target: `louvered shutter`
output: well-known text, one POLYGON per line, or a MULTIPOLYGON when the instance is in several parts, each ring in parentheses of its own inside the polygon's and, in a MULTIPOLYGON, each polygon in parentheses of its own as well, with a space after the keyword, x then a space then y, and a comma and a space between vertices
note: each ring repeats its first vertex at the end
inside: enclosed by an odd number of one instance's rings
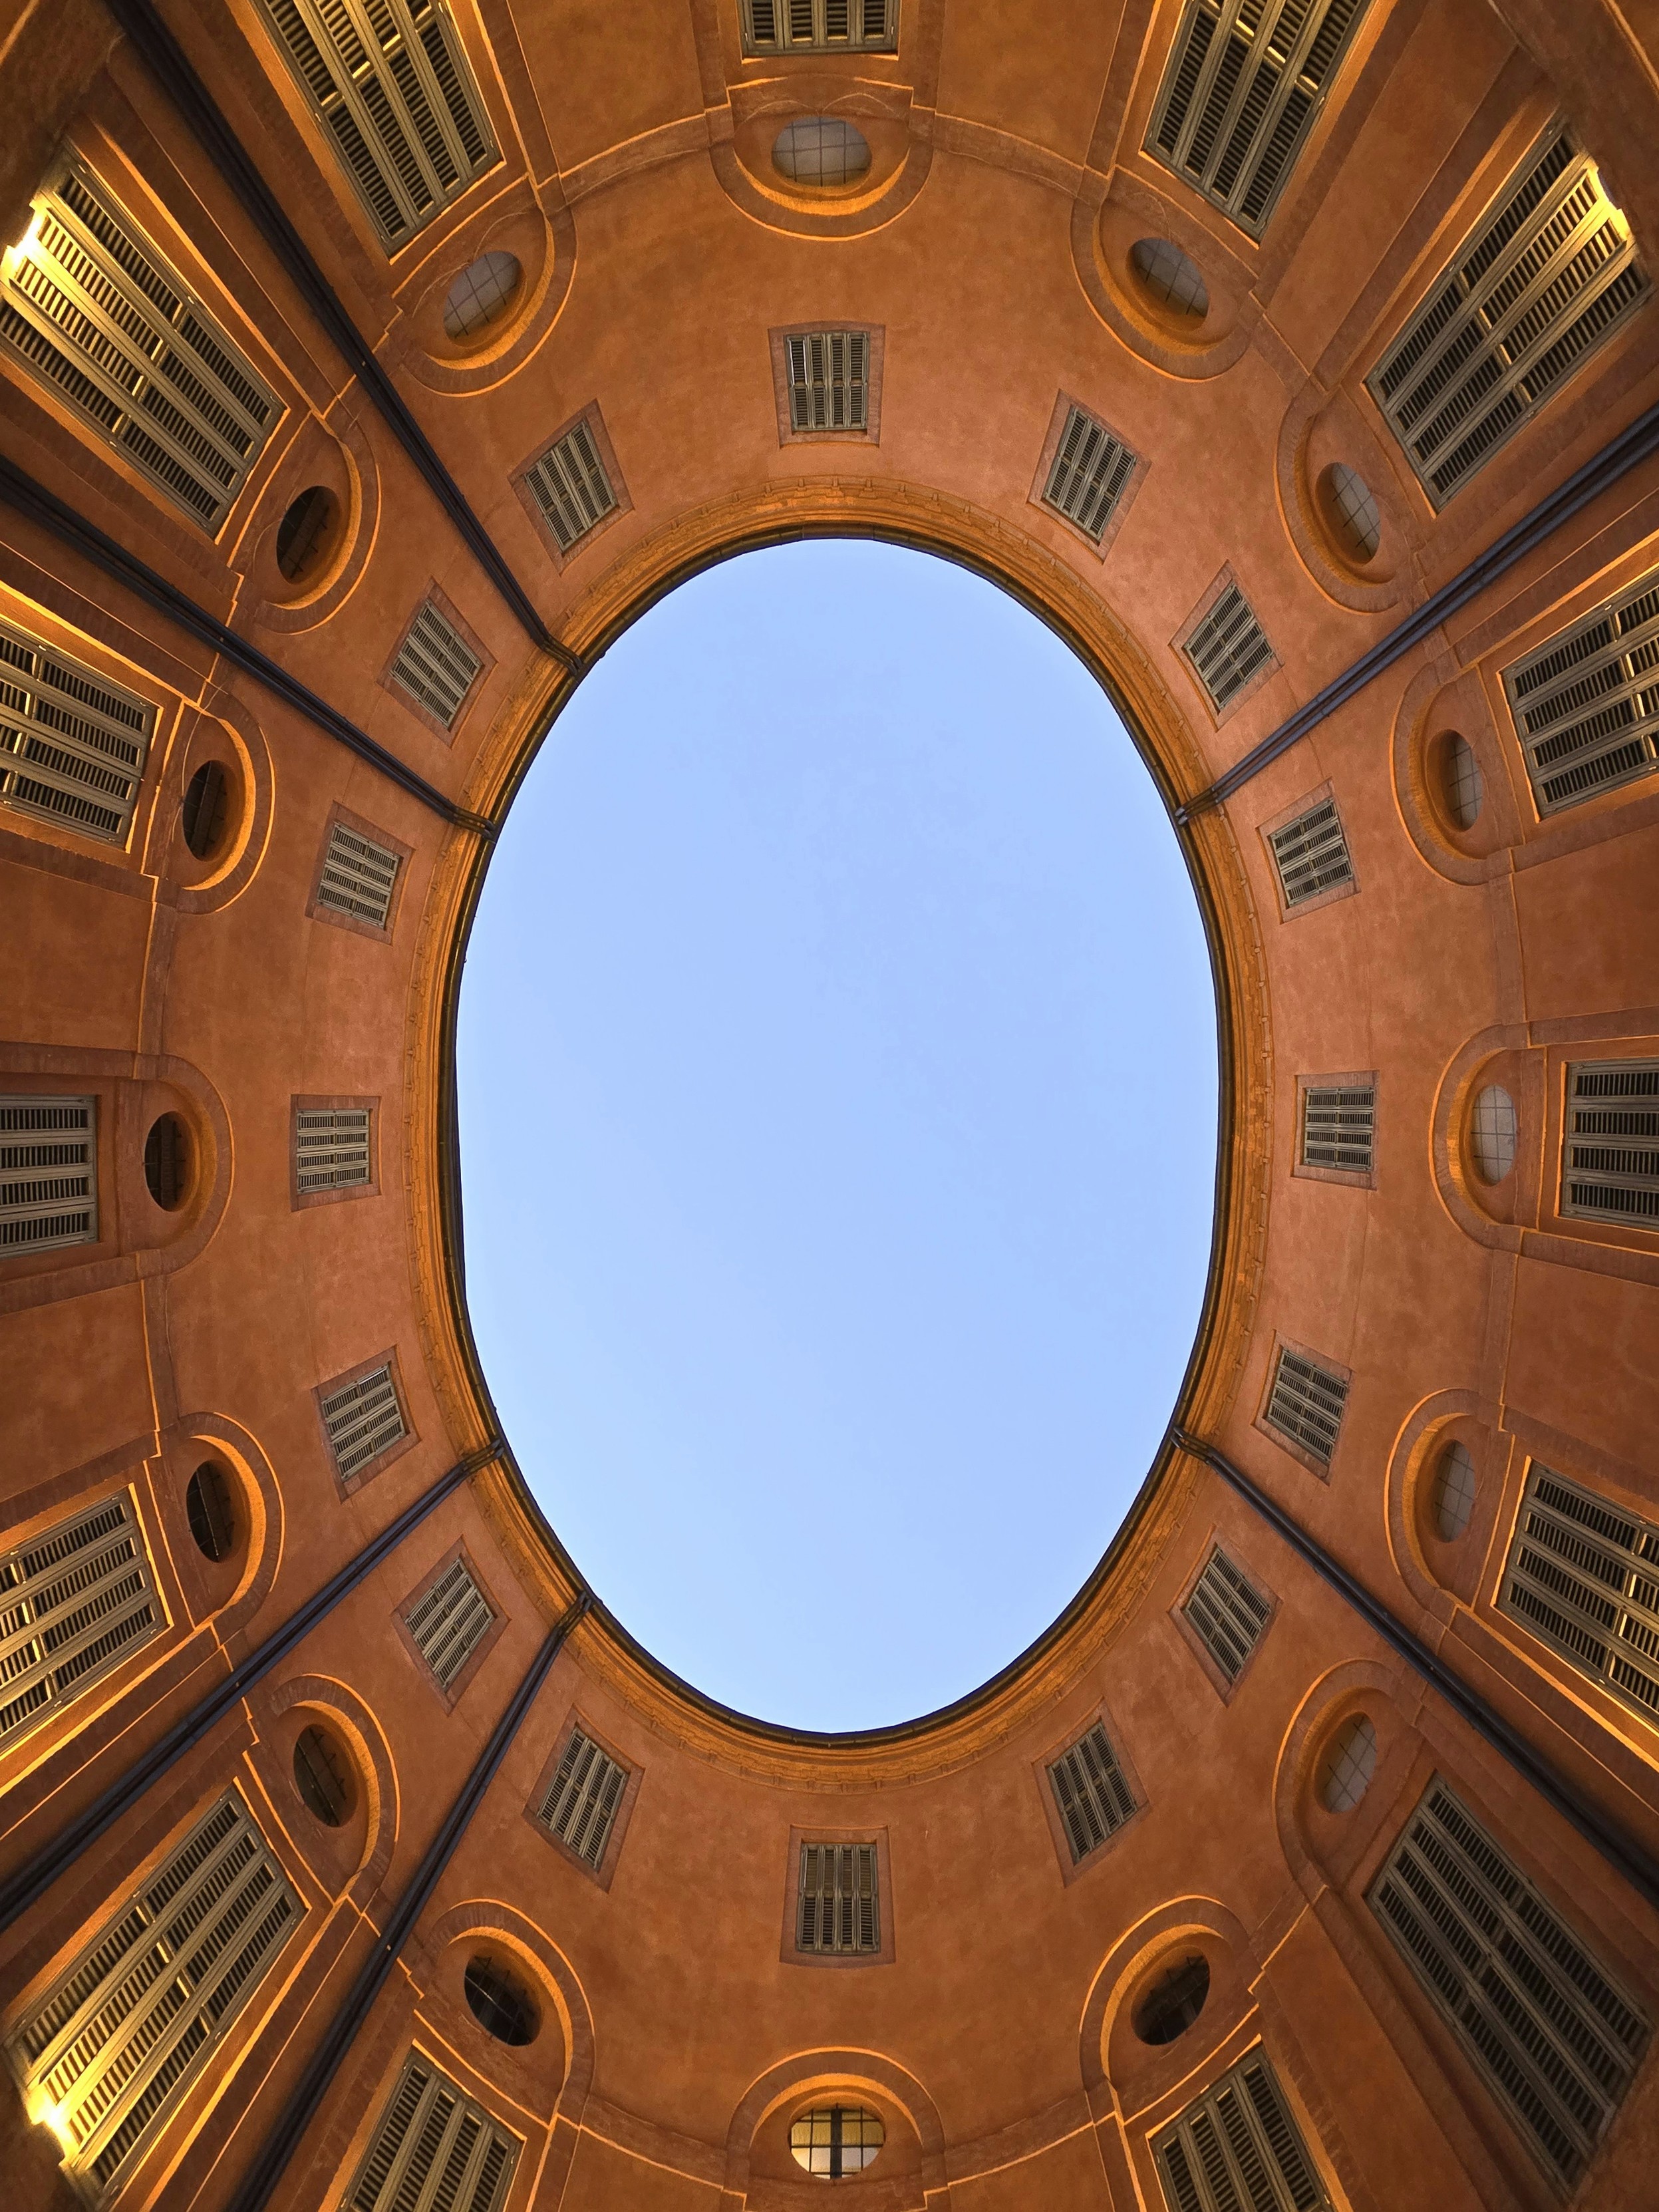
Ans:
POLYGON ((74 161, 58 167, 35 200, 29 231, 0 261, 0 343, 211 536, 216 533, 282 411, 277 401, 248 361, 89 171, 74 161))
POLYGON ((1577 1063, 1567 1069, 1565 1128, 1561 1182, 1561 1210, 1564 1215, 1597 1218, 1650 1229, 1659 1229, 1659 1060, 1577 1063))
POLYGON ((581 1860, 595 1870, 599 1869, 629 1776, 629 1771, 612 1759, 579 1730, 574 1730, 562 1754, 538 1816, 581 1860))
POLYGON ((568 551, 618 504, 590 426, 581 421, 549 448, 526 472, 525 481, 562 551, 568 551))
POLYGON ((341 1478, 348 1478, 402 1438, 407 1431, 391 1366, 386 1363, 356 1381, 327 1390, 319 1401, 323 1421, 341 1478))
POLYGON ((1074 404, 1070 407, 1044 489, 1043 499, 1095 543, 1098 544, 1138 465, 1138 456, 1098 422, 1074 404))
POLYGON ((1353 881, 1353 868, 1343 825, 1334 801, 1328 799, 1310 808, 1287 824, 1269 833, 1268 839, 1286 908, 1293 908, 1324 891, 1353 881))
POLYGON ((881 1948, 877 1845, 873 1844, 802 1843, 800 1848, 795 1945, 799 1952, 820 1954, 875 1954, 881 1948))
POLYGON ((1562 1655, 1581 1673, 1611 1692, 1651 1723, 1659 1723, 1659 1525, 1615 1506, 1535 1462, 1529 1473, 1499 1591, 1498 1605, 1562 1655))
POLYGON ((98 1239, 96 1098, 85 1097, 58 1097, 27 1095, 0 1095, 0 1260, 98 1239))
POLYGON ((740 0, 740 19, 744 55, 787 52, 894 51, 897 45, 899 0, 740 0))
POLYGON ((67 2173, 86 2197, 100 2200, 131 2166, 159 2123, 198 2074, 297 1929, 302 1916, 300 1903, 239 1795, 228 1791, 153 1875, 102 1923, 91 1942, 48 1992, 23 2012, 9 2039, 9 2053, 32 2118, 52 2112, 67 2173))
POLYGON ((840 330, 791 334, 785 341, 788 364, 792 428, 796 432, 864 431, 868 428, 869 337, 867 332, 840 330))
POLYGON ((1649 2021, 1607 1967, 1583 1946, 1443 1782, 1434 1779, 1368 1895, 1370 1906, 1425 1993, 1450 2025, 1474 2068, 1528 2145, 1565 2185, 1577 2181, 1625 2094, 1648 2041, 1649 2021))
POLYGON ((1366 4, 1364 0, 1188 0, 1154 108, 1146 149, 1252 235, 1259 239, 1313 125, 1366 4))
POLYGON ((1075 1864, 1083 1859, 1124 1824, 1136 1808, 1135 1800, 1101 1723, 1097 1723, 1048 1768, 1050 1784, 1075 1864))
POLYGON ((294 1116, 295 1176, 296 1188, 301 1194, 368 1184, 371 1179, 371 1109, 296 1109, 294 1116))
POLYGON ((471 1575, 464 1559, 456 1559, 404 1613, 405 1626, 441 1687, 448 1691, 493 1624, 496 1616, 471 1575))
POLYGON ((1182 648, 1216 712, 1219 714, 1273 657, 1273 649, 1245 596, 1235 583, 1228 583, 1209 610, 1191 629, 1182 648))
POLYGON ((428 599, 418 611, 399 649, 391 671, 392 681, 448 729, 452 729, 483 665, 439 608, 428 599))
POLYGON ((1312 2212, 1329 2203, 1264 2050, 1259 2045, 1183 2112, 1154 2142, 1154 2155, 1169 2212, 1312 2212))
POLYGON ((1436 508, 1443 506, 1647 299, 1650 283, 1636 255, 1629 225, 1605 194, 1595 164, 1559 122, 1543 137, 1365 383, 1436 508))
POLYGON ((368 922, 381 931, 387 928, 400 864, 400 856, 338 820, 331 828, 315 902, 368 922))
POLYGON ((263 0, 265 15, 306 100, 336 148, 338 157, 389 252, 402 246, 499 159, 474 76, 446 0, 263 0))
POLYGON ((0 622, 0 798, 12 806, 102 840, 126 845, 155 720, 155 708, 94 674, 74 659, 8 623, 0 622))
POLYGON ((1328 1467, 1338 1437, 1350 1385, 1343 1376, 1287 1347, 1280 1348, 1265 1417, 1268 1424, 1305 1449, 1320 1462, 1328 1467))
POLYGON ((165 1618, 131 1499, 123 1492, 62 1520, 0 1558, 0 1745, 7 1745, 70 1700, 161 1631, 165 1618))
POLYGON ((1212 1553, 1183 1606, 1183 1613, 1230 1683, 1237 1680, 1261 1638, 1271 1613, 1267 1601, 1218 1546, 1212 1553))
POLYGON ((343 2203, 350 2212, 497 2212, 505 2201, 517 2163, 521 2143, 420 2053, 412 2052, 404 2064, 367 2153, 343 2203))
POLYGON ((1329 1086, 1308 1085, 1302 1092, 1301 1160, 1304 1164, 1317 1165, 1358 1174, 1370 1174, 1373 1166, 1375 1092, 1372 1086, 1329 1086))
POLYGON ((1659 760, 1659 577, 1651 572, 1503 672, 1505 694, 1523 748, 1535 803, 1544 816, 1651 774, 1659 760))

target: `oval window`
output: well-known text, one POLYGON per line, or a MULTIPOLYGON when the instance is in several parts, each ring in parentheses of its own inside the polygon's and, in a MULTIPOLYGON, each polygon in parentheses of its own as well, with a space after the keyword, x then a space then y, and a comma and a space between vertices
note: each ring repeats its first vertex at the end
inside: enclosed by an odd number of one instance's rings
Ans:
POLYGON ((1375 1771, 1377 1747, 1374 1725, 1364 1714, 1352 1717, 1340 1726, 1328 1745, 1320 1765, 1317 1786, 1320 1800, 1328 1810, 1338 1814, 1348 1812, 1358 1804, 1367 1791, 1375 1771))
POLYGON ((540 2026, 539 2009, 530 1990, 507 1967, 487 1954, 478 1954, 468 1961, 464 1978, 464 1990, 468 2007, 481 2027, 495 2039, 512 2046, 526 2046, 534 2040, 540 2026))
POLYGON ((1131 251, 1131 264, 1145 293, 1156 306, 1183 319, 1198 322, 1208 313, 1209 301, 1206 283, 1197 265, 1170 240, 1161 238, 1144 238, 1136 242, 1131 251))
POLYGON ((212 1461, 201 1462, 191 1476, 186 1490, 186 1512, 192 1537, 204 1556, 216 1564, 228 1558, 235 1547, 236 1521, 230 1488, 222 1470, 212 1461))
POLYGON ((774 143, 773 161, 779 172, 796 183, 814 190, 840 187, 866 174, 871 164, 870 147, 860 131, 842 118, 819 116, 798 118, 786 126, 774 143))
POLYGON ((303 1729, 295 1742, 293 1756, 294 1779, 301 1798, 315 1818, 325 1826, 337 1828, 344 1823, 355 1798, 349 1761, 327 1729, 314 1723, 303 1729))
POLYGON ((199 861, 211 858, 222 841, 229 796, 229 779, 222 764, 213 760, 197 767, 186 787, 181 807, 181 828, 188 850, 199 861))
POLYGON ((1517 1144, 1517 1117, 1513 1098, 1503 1086, 1489 1085, 1481 1090, 1474 1101, 1469 1127, 1469 1148, 1477 1175, 1488 1186, 1503 1182, 1513 1168, 1517 1144))
POLYGON ((1349 560, 1360 566, 1369 563, 1379 549, 1381 532, 1380 511, 1374 495, 1364 479, 1348 465, 1338 462, 1325 469, 1320 479, 1320 493, 1328 521, 1338 544, 1349 560))
POLYGON ((189 1133, 181 1118, 174 1113, 163 1114, 153 1123, 146 1139, 143 1164, 146 1183, 153 1200, 165 1211, 179 1210, 188 1198, 191 1176, 191 1151, 189 1133))
POLYGON ((1197 2021, 1208 1996, 1211 1977, 1208 1963, 1200 1954, 1188 1956, 1158 1977, 1135 2007, 1131 2023, 1137 2037, 1148 2045, 1159 2046, 1171 2043, 1197 2021))
POLYGON ((879 2116, 862 2107, 837 2105, 812 2109, 798 2116, 791 2126, 790 2146, 793 2159, 810 2174, 817 2178, 840 2179, 862 2171, 872 2163, 884 2142, 884 2126, 879 2116))
POLYGON ((1462 1536, 1470 1522, 1476 1496, 1475 1474, 1471 1455, 1462 1443, 1455 1439, 1448 1443, 1440 1457, 1435 1474, 1431 1502, 1434 1529, 1443 1541, 1452 1541, 1462 1536))
POLYGON ((300 584, 320 571, 331 550, 335 537, 338 503, 333 493, 322 485, 309 486, 289 504, 278 527, 276 552, 278 568, 285 580, 300 584))
POLYGON ((475 337, 510 314, 517 295, 522 271, 517 257, 499 248, 485 253, 465 269, 450 287, 445 301, 444 328, 450 339, 459 342, 475 337))
POLYGON ((1450 732, 1444 742, 1442 761, 1443 792, 1447 812, 1455 828, 1463 831, 1473 827, 1481 812, 1485 790, 1480 768, 1472 746, 1460 732, 1450 732))

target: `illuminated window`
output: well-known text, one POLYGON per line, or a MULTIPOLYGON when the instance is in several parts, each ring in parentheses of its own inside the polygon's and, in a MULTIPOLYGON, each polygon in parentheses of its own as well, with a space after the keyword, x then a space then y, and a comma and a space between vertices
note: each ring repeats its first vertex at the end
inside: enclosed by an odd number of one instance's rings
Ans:
POLYGON ((8 1745, 82 1692, 161 1629, 165 1620, 131 1499, 123 1492, 57 1522, 0 1558, 0 1745, 8 1745))
POLYGON ((126 845, 155 723, 155 708, 94 674, 69 655, 0 621, 0 798, 9 805, 102 841, 126 845))
POLYGON ((881 1949, 878 1854, 875 1844, 804 1843, 800 1845, 796 1921, 796 1949, 799 1953, 823 1954, 875 1954, 881 1949))
POLYGON ((1534 1462, 1530 1469, 1499 1591, 1498 1604, 1565 1658, 1577 1671, 1607 1690, 1651 1723, 1659 1723, 1659 1527, 1534 1462))
POLYGON ((498 2212, 507 2198, 521 2143, 420 2054, 410 2053, 396 2083, 351 2187, 342 2203, 349 2212, 498 2212))
POLYGON ((1074 1863, 1080 1862, 1122 1826, 1136 1808, 1136 1801, 1101 1723, 1097 1723, 1048 1768, 1049 1783, 1074 1863))
POLYGON ((864 2108, 837 2105, 813 2109, 797 2117, 791 2125, 790 2148, 795 2161, 813 2177, 836 2179, 863 2171, 872 2163, 884 2143, 884 2126, 879 2116, 864 2108))
POLYGON ((1153 2142, 1154 2156, 1169 2212, 1236 2212, 1248 2205, 1255 2212, 1314 2212, 1329 2202, 1263 2048, 1259 2045, 1185 2110, 1153 2142))

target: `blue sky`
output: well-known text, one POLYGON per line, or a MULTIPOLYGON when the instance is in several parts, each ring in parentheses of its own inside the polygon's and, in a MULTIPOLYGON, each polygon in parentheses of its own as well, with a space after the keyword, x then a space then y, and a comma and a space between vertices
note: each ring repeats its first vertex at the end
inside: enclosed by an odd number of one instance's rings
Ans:
POLYGON ((600 1596, 658 1657, 714 1698, 776 1723, 839 1730, 912 1718, 975 1687, 1041 1632, 1097 1563, 1148 1468, 1192 1345, 1209 1252, 1216 1127, 1215 1006, 1198 909, 1154 786, 1105 696, 1066 647, 993 586, 923 554, 836 541, 745 555, 684 585, 611 649, 555 724, 500 836, 471 937, 460 1007, 459 1094, 469 1299, 482 1358, 508 1437, 543 1508, 600 1596))

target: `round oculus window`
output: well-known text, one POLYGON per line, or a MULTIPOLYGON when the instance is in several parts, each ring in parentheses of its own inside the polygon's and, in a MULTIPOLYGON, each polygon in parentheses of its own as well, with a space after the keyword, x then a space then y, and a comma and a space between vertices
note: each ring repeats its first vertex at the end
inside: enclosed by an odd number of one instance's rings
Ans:
POLYGON ((236 1521, 230 1486, 222 1468, 211 1461, 204 1461, 192 1474, 186 1489, 186 1513, 192 1537, 203 1556, 216 1563, 226 1560, 235 1548, 236 1521))
POLYGON ((1358 565, 1366 565, 1375 557, 1380 545, 1381 518, 1376 499, 1364 480, 1348 464, 1338 462, 1325 469, 1320 479, 1320 491, 1329 526, 1346 556, 1358 565))
POLYGON ((187 784, 181 807, 181 829, 188 851, 199 861, 211 859, 222 842, 229 800, 230 781, 225 767, 216 760, 198 765, 187 784))
POLYGON ((321 570, 334 544, 338 503, 333 493, 322 485, 313 485, 302 491, 289 506, 278 527, 276 549, 277 565, 282 575, 290 583, 302 583, 321 570))
POLYGON ((541 2026, 539 2008, 529 1989, 510 1969, 488 1954, 476 1954, 469 1961, 464 1975, 464 1990, 468 2007, 479 2025, 495 2039, 520 2048, 532 2043, 541 2026))
POLYGON ((180 1116, 171 1112, 159 1116, 149 1129, 145 1143, 143 1164, 146 1185, 155 1203, 167 1212, 179 1210, 189 1198, 191 1178, 191 1149, 189 1133, 180 1116))
POLYGON ((469 264, 452 283, 445 301, 444 327, 452 341, 463 342, 475 337, 510 315, 515 302, 523 271, 517 257, 501 249, 489 251, 469 264))
POLYGON ((1131 249, 1131 264, 1146 296, 1157 306, 1170 314, 1196 323, 1209 313, 1209 301, 1206 285, 1198 265, 1170 240, 1160 238, 1142 238, 1131 249))
POLYGON ((838 2179, 860 2172, 872 2164, 884 2143, 884 2127, 879 2115, 860 2106, 836 2105, 814 2108, 798 2116, 790 2127, 790 2148, 796 2163, 815 2178, 838 2179))
POLYGON ((1356 1807, 1366 1793, 1375 1771, 1377 1747, 1374 1726, 1369 1717, 1355 1714, 1341 1724, 1328 1746, 1320 1764, 1317 1787, 1321 1802, 1332 1813, 1343 1814, 1356 1807))
POLYGON ((1491 1187, 1501 1183, 1512 1170, 1516 1157, 1518 1127, 1515 1103, 1507 1090, 1498 1085, 1487 1085, 1480 1091, 1474 1101, 1469 1125, 1469 1149, 1475 1171, 1481 1181, 1491 1187))
POLYGON ((808 189, 831 189, 843 186, 866 175, 872 163, 868 143, 856 127, 838 118, 817 116, 794 119, 779 135, 773 148, 773 164, 782 175, 808 189))
POLYGON ((1472 746, 1460 732, 1450 732, 1444 741, 1441 760, 1442 791, 1447 813, 1455 828, 1466 831, 1474 826, 1483 809, 1484 783, 1480 764, 1472 746))
POLYGON ((1200 1955, 1194 1954, 1167 1969, 1154 1981, 1134 2008, 1131 2024, 1139 2040, 1158 2047, 1171 2043, 1196 2021, 1207 1999, 1211 1979, 1209 1963, 1200 1955))
POLYGON ((303 1729, 295 1742, 293 1756, 294 1780, 302 1799, 315 1818, 325 1826, 339 1827, 349 1814, 355 1796, 349 1763, 342 1749, 326 1729, 313 1723, 303 1729))
POLYGON ((1443 1541, 1455 1541, 1465 1533, 1472 1516, 1476 1497, 1475 1473, 1471 1455, 1462 1442, 1454 1439, 1445 1446, 1436 1468, 1431 1495, 1431 1515, 1436 1534, 1443 1541))

